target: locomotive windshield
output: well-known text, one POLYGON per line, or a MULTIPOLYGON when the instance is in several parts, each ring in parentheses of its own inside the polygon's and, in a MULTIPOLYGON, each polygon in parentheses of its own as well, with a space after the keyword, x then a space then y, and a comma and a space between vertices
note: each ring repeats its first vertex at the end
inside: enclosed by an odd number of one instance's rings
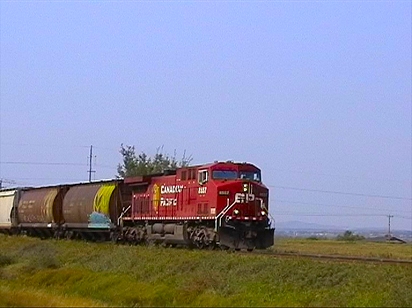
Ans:
POLYGON ((238 177, 238 173, 237 171, 225 170, 214 170, 212 175, 213 177, 213 179, 237 179, 238 177))
POLYGON ((259 182, 261 181, 261 177, 260 172, 242 171, 240 171, 240 178, 242 179, 246 179, 259 182))
POLYGON ((230 170, 213 170, 212 175, 213 179, 222 180, 228 180, 245 179, 259 182, 261 181, 261 177, 260 172, 248 171, 239 171, 241 172, 230 170))

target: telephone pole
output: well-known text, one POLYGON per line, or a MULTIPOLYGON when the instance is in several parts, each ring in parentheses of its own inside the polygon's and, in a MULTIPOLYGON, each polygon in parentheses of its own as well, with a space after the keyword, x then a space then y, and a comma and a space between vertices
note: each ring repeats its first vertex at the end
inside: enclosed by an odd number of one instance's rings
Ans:
POLYGON ((4 184, 7 184, 5 185, 9 184, 13 185, 17 183, 13 180, 10 180, 2 178, 0 178, 0 189, 5 188, 6 188, 4 184))
POLYGON ((388 238, 391 238, 391 218, 395 217, 394 216, 389 214, 388 217, 389 220, 388 225, 388 238))
POLYGON ((91 144, 90 148, 89 163, 89 171, 88 169, 89 177, 89 182, 91 182, 91 174, 97 172, 94 170, 92 170, 92 163, 93 151, 93 147, 91 144))

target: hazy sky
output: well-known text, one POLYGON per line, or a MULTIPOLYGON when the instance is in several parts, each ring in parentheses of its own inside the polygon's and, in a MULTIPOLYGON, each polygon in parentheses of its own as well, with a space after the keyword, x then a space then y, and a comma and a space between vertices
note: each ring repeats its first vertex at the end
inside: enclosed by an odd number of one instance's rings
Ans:
POLYGON ((295 220, 347 227, 387 227, 389 214, 394 215, 391 227, 412 230, 411 77, 412 70, 411 43, 412 1, 5 1, 0 3, 0 176, 6 186, 55 184, 87 179, 89 147, 93 145, 95 179, 112 178, 121 159, 119 149, 121 144, 135 145, 138 152, 155 153, 157 147, 164 145, 164 152, 181 157, 184 151, 193 156, 193 163, 205 163, 217 160, 251 161, 261 168, 264 181, 270 188, 271 212, 279 222, 295 220))

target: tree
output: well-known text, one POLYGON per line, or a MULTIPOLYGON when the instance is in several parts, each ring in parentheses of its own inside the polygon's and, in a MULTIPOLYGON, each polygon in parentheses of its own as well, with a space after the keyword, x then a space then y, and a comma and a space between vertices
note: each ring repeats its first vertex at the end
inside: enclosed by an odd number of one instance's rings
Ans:
POLYGON ((156 153, 153 157, 149 157, 146 153, 143 152, 137 156, 134 146, 126 145, 121 144, 120 153, 123 158, 123 162, 117 166, 118 177, 140 176, 164 172, 165 170, 174 169, 181 167, 189 166, 192 160, 192 156, 186 157, 185 151, 180 161, 176 161, 176 150, 173 156, 163 153, 163 147, 158 147, 156 153))
POLYGON ((363 236, 355 234, 351 231, 347 230, 342 234, 337 236, 337 240, 348 241, 356 241, 366 239, 363 236))

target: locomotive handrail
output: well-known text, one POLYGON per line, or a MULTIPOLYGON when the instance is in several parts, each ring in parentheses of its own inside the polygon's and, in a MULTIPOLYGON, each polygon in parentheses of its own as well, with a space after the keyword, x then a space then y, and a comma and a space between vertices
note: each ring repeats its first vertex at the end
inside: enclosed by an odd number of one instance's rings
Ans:
POLYGON ((117 224, 119 227, 120 223, 120 222, 122 218, 131 207, 131 205, 130 205, 125 209, 123 210, 118 219, 117 223, 119 224, 117 224))
POLYGON ((271 214, 270 215, 269 211, 265 205, 262 198, 255 198, 261 202, 261 208, 265 210, 267 214, 270 218, 270 226, 272 223, 272 221, 275 222, 275 220, 271 214))
MULTIPOLYGON (((221 224, 221 220, 223 216, 224 215, 237 203, 238 203, 236 199, 232 204, 229 204, 216 216, 215 221, 215 231, 219 230, 218 229, 218 219, 220 219, 219 222, 220 222, 219 227, 221 224)), ((228 199, 227 199, 228 201, 230 200, 228 199)))
MULTIPOLYGON (((215 221, 215 231, 217 231, 219 226, 221 226, 221 221, 224 215, 237 203, 240 203, 236 200, 231 204, 228 203, 226 207, 216 216, 215 221), (218 218, 219 220, 219 225, 218 222, 218 218)), ((263 201, 264 200, 260 198, 256 198, 261 202, 261 208, 265 210, 267 214, 270 218, 270 225, 272 224, 272 220, 274 223, 275 221, 273 217, 269 212, 263 201)))

